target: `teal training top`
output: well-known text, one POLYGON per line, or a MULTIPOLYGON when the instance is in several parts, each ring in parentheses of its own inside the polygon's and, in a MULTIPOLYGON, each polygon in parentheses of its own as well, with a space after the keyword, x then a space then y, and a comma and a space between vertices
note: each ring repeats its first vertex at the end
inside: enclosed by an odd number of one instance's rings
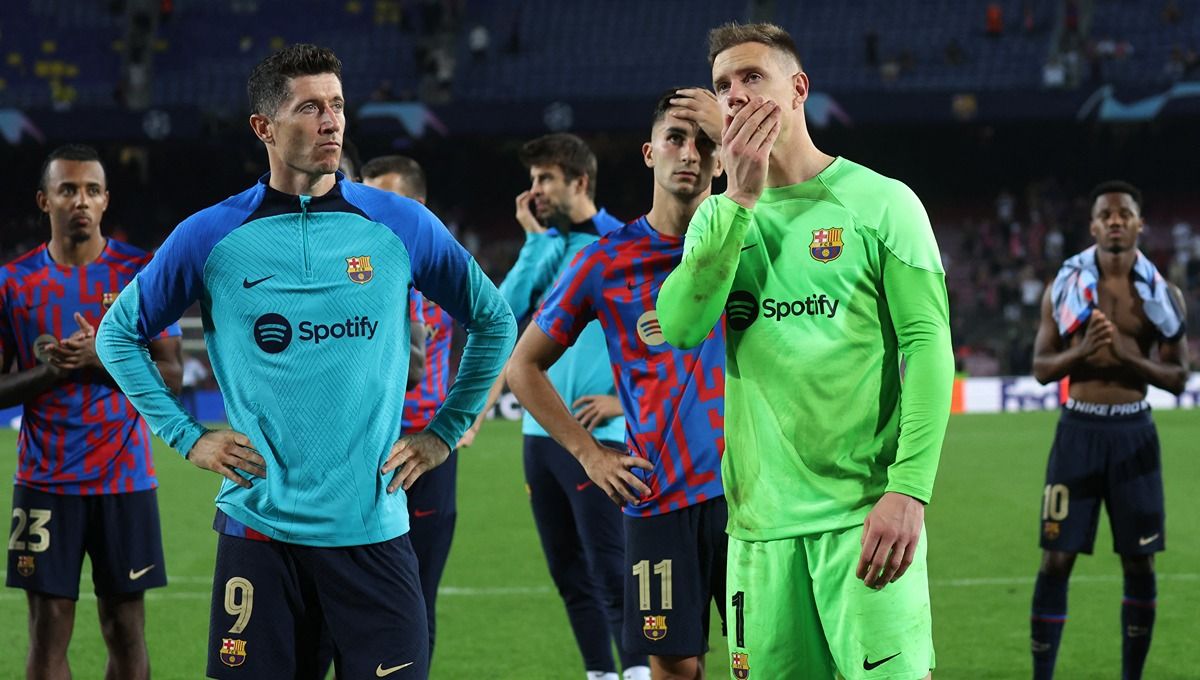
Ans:
MULTIPOLYGON (((622 226, 622 222, 602 209, 590 220, 575 226, 565 235, 555 229, 528 235, 516 261, 499 288, 518 319, 523 319, 536 311, 557 280, 568 267, 578 252, 604 235, 622 226)), ((616 395, 615 381, 607 357, 607 344, 603 330, 598 321, 592 321, 580 334, 576 341, 547 372, 548 378, 569 409, 574 412, 573 404, 579 397, 599 394, 616 395)), ((591 433, 600 441, 625 442, 625 421, 623 417, 615 417, 598 424, 591 433)), ((521 430, 527 436, 551 437, 549 433, 526 411, 521 430)))
POLYGON ((266 462, 266 479, 253 478, 249 490, 225 479, 215 502, 224 513, 275 540, 315 546, 361 545, 389 540, 409 531, 405 493, 386 493, 392 477, 379 471, 400 435, 409 357, 409 288, 414 286, 453 316, 467 331, 468 339, 454 386, 426 429, 453 447, 483 406, 489 388, 511 352, 517 334, 514 318, 498 291, 434 215, 417 202, 345 180, 339 172, 335 188, 318 197, 288 195, 268 187, 268 176, 246 191, 189 217, 176 228, 150 263, 120 295, 99 327, 96 350, 108 370, 157 435, 185 455, 207 430, 184 410, 165 386, 148 353, 146 342, 198 300, 209 354, 231 427, 247 436, 266 462))

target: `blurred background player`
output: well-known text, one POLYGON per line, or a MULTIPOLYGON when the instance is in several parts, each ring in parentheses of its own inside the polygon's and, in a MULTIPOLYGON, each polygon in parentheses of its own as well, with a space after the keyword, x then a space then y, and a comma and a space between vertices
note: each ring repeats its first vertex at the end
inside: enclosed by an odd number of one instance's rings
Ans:
POLYGON ((1124 596, 1121 609, 1122 679, 1140 679, 1153 633, 1157 592, 1153 554, 1165 549, 1165 512, 1159 441, 1146 397, 1149 384, 1177 395, 1184 390, 1189 373, 1184 303, 1180 288, 1166 281, 1137 245, 1143 228, 1141 191, 1126 182, 1112 181, 1099 184, 1092 192, 1090 232, 1096 243, 1065 262, 1043 297, 1041 321, 1035 343, 1034 376, 1043 384, 1069 377, 1069 398, 1063 407, 1047 467, 1042 507, 1041 543, 1043 558, 1035 586, 1031 619, 1034 678, 1052 679, 1067 610, 1068 581, 1078 552, 1092 553, 1102 498, 1108 509, 1114 543, 1124 571, 1124 596))
POLYGON ((193 354, 186 354, 183 359, 182 370, 182 388, 180 400, 183 405, 194 417, 199 418, 199 409, 197 391, 204 381, 208 379, 209 373, 203 362, 193 354))
POLYGON ((810 85, 790 34, 773 24, 725 24, 708 34, 714 90, 724 115, 722 158, 728 179, 727 191, 702 203, 688 229, 682 262, 664 283, 657 307, 666 341, 681 348, 698 346, 727 312, 726 452, 722 471, 729 511, 728 619, 732 619, 731 666, 736 677, 767 677, 924 678, 934 666, 923 522, 949 417, 953 367, 945 282, 937 245, 923 205, 906 185, 817 149, 807 131, 804 108, 810 85), (907 362, 902 388, 901 357, 907 362))
MULTIPOLYGON (((30 644, 26 667, 27 679, 70 678, 67 651, 72 633, 84 552, 90 557, 101 628, 108 651, 105 678, 149 678, 149 661, 144 635, 144 590, 166 585, 150 433, 145 422, 113 382, 95 353, 95 329, 119 292, 150 259, 149 253, 101 235, 101 222, 109 201, 105 170, 95 149, 71 144, 54 149, 44 161, 36 201, 50 223, 50 240, 0 269, 0 346, 3 352, 3 372, 0 376, 0 406, 23 405, 13 503, 14 524, 8 547, 7 585, 27 590, 30 644)), ((171 319, 147 346, 158 378, 178 393, 181 377, 179 328, 171 319)))
MULTIPOLYGON (((525 475, 535 522, 551 575, 562 599, 589 678, 617 678, 611 645, 617 644, 626 680, 648 677, 647 657, 624 652, 621 642, 624 542, 621 516, 570 453, 553 440, 545 428, 527 411, 522 424, 525 475)), ((623 224, 594 203, 597 169, 596 158, 584 141, 573 134, 556 133, 528 141, 520 150, 520 160, 529 172, 532 188, 516 197, 516 217, 525 233, 525 242, 500 288, 518 320, 528 318, 581 249, 623 224)), ((549 372, 549 378, 561 398, 573 408, 598 440, 619 449, 625 426, 610 369, 596 358, 605 352, 604 333, 597 322, 584 329, 578 339, 549 372)), ((502 389, 502 378, 493 386, 487 407, 473 428, 476 432, 502 389)), ((475 433, 470 432, 463 445, 469 445, 475 433)))
POLYGON ((647 215, 585 247, 556 283, 515 349, 507 374, 515 394, 566 450, 576 457, 593 482, 625 509, 625 582, 623 643, 627 651, 649 654, 654 680, 702 679, 712 600, 724 611, 727 514, 720 480, 725 354, 723 325, 719 324, 698 348, 678 350, 663 341, 654 306, 661 284, 682 258, 684 233, 695 210, 710 194, 713 176, 720 173, 715 144, 696 124, 675 115, 683 109, 670 105, 675 89, 658 100, 652 123, 651 140, 641 147, 646 165, 654 170, 654 205, 647 215), (615 449, 598 442, 567 409, 545 374, 593 319, 603 327, 627 426, 626 449, 615 449))
POLYGON ((347 137, 343 137, 342 144, 342 153, 339 165, 339 169, 349 181, 360 182, 363 180, 362 173, 363 168, 359 151, 356 145, 347 137))
MULTIPOLYGON (((445 462, 425 474, 407 490, 411 541, 417 558, 420 580, 427 612, 431 660, 435 643, 437 590, 449 555, 457 514, 456 492, 458 455, 453 449, 445 462)), ((420 432, 428 426, 437 410, 445 400, 450 378, 451 345, 454 327, 452 318, 440 306, 419 295, 424 326, 423 378, 406 395, 401 429, 404 434, 420 432)), ((372 159, 362 167, 363 184, 401 195, 425 204, 427 188, 426 177, 420 165, 414 160, 405 156, 393 155, 372 159)))
POLYGON ((160 436, 195 465, 224 475, 214 527, 218 532, 207 672, 212 677, 316 677, 319 631, 330 631, 340 678, 428 675, 428 632, 404 493, 422 474, 443 462, 476 415, 511 349, 516 327, 502 297, 432 213, 415 202, 348 181, 337 174, 345 122, 340 60, 328 49, 300 43, 282 49, 260 62, 249 77, 250 126, 266 149, 271 171, 251 188, 185 220, 174 230, 150 265, 117 300, 99 331, 100 356, 160 436), (415 285, 452 313, 469 331, 458 380, 425 431, 400 435, 410 336, 408 292, 415 285), (167 319, 199 300, 207 317, 206 342, 232 430, 210 431, 190 417, 149 374, 142 345, 167 319))

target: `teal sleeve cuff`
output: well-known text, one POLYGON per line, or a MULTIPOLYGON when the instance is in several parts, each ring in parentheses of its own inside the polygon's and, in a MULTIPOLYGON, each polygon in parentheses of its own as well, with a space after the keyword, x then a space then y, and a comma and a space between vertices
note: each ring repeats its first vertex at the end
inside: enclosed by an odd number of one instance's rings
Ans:
POLYGON ((180 436, 174 447, 184 458, 187 458, 196 442, 210 430, 197 423, 193 427, 187 428, 180 436))
POLYGON ((474 292, 469 319, 463 320, 467 339, 456 378, 445 401, 437 411, 426 429, 437 435, 452 449, 474 421, 486 402, 488 392, 511 354, 516 340, 517 328, 515 319, 501 295, 476 264, 472 260, 468 284, 474 292))

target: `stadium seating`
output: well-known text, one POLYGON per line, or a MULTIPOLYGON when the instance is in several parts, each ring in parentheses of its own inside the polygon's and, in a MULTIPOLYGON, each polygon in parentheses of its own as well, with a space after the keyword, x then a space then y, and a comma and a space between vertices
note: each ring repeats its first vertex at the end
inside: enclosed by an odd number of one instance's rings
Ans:
MULTIPOLYGON (((751 2, 584 0, 568 3, 551 0, 465 0, 456 19, 454 98, 478 101, 588 100, 651 96, 666 83, 705 83, 705 34, 714 24, 749 17, 751 2), (491 42, 482 59, 473 58, 468 42, 469 30, 477 25, 487 28, 491 42)), ((985 35, 985 0, 822 0, 768 3, 774 20, 792 32, 818 88, 834 92, 993 91, 1041 88, 1043 64, 1054 49, 1055 3, 1000 0, 1006 30, 998 38, 985 35), (866 34, 876 33, 879 63, 866 63, 866 34), (949 64, 945 54, 952 41, 962 49, 962 63, 949 64), (1034 12, 1035 30, 1025 31, 1022 15, 1027 5, 1034 12), (891 76, 881 73, 880 64, 895 64, 900 70, 891 76)), ((421 74, 416 53, 420 39, 428 37, 421 1, 357 0, 334 4, 312 0, 176 0, 172 14, 158 25, 155 45, 153 103, 159 106, 200 105, 220 112, 244 106, 244 75, 276 45, 309 40, 333 47, 343 59, 350 100, 363 101, 386 80, 394 93, 417 92, 421 74)), ((125 18, 109 12, 105 3, 27 0, 5 3, 0 70, 0 103, 21 107, 49 106, 57 99, 75 105, 112 106, 120 78, 125 18)), ((1106 83, 1155 84, 1169 80, 1164 67, 1173 48, 1200 34, 1200 11, 1185 12, 1176 24, 1165 24, 1159 4, 1109 1, 1094 2, 1090 38, 1128 43, 1134 50, 1127 57, 1099 59, 1096 69, 1106 83)))

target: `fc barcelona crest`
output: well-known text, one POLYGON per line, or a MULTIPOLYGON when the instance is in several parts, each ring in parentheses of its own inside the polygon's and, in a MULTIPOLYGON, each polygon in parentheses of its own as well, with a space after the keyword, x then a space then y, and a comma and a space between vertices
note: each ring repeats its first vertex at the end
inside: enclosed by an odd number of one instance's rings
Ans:
POLYGON ((117 292, 104 292, 102 295, 102 305, 103 309, 107 310, 114 304, 118 294, 117 292))
POLYGON ((731 666, 732 674, 739 680, 745 680, 749 677, 750 669, 748 661, 748 653, 740 652, 733 652, 731 656, 731 666))
POLYGON ((644 619, 643 633, 647 639, 655 641, 660 640, 665 638, 667 634, 667 624, 665 615, 657 616, 645 616, 644 619))
POLYGON ((350 280, 358 284, 364 284, 370 281, 373 277, 373 268, 370 261, 370 256, 357 256, 345 258, 347 263, 347 274, 350 280))
POLYGON ((18 555, 16 567, 19 574, 23 577, 31 577, 35 571, 35 559, 33 555, 18 555))
POLYGON ((220 660, 229 667, 236 667, 242 665, 246 658, 246 641, 239 639, 233 639, 223 638, 220 653, 220 660))
POLYGON ((823 228, 813 231, 813 240, 810 246, 810 254, 816 260, 823 263, 827 263, 839 257, 842 252, 843 244, 841 239, 843 228, 823 228))
POLYGON ((1061 530, 1059 522, 1053 521, 1045 521, 1044 523, 1043 532, 1046 539, 1052 541, 1058 538, 1061 530))

